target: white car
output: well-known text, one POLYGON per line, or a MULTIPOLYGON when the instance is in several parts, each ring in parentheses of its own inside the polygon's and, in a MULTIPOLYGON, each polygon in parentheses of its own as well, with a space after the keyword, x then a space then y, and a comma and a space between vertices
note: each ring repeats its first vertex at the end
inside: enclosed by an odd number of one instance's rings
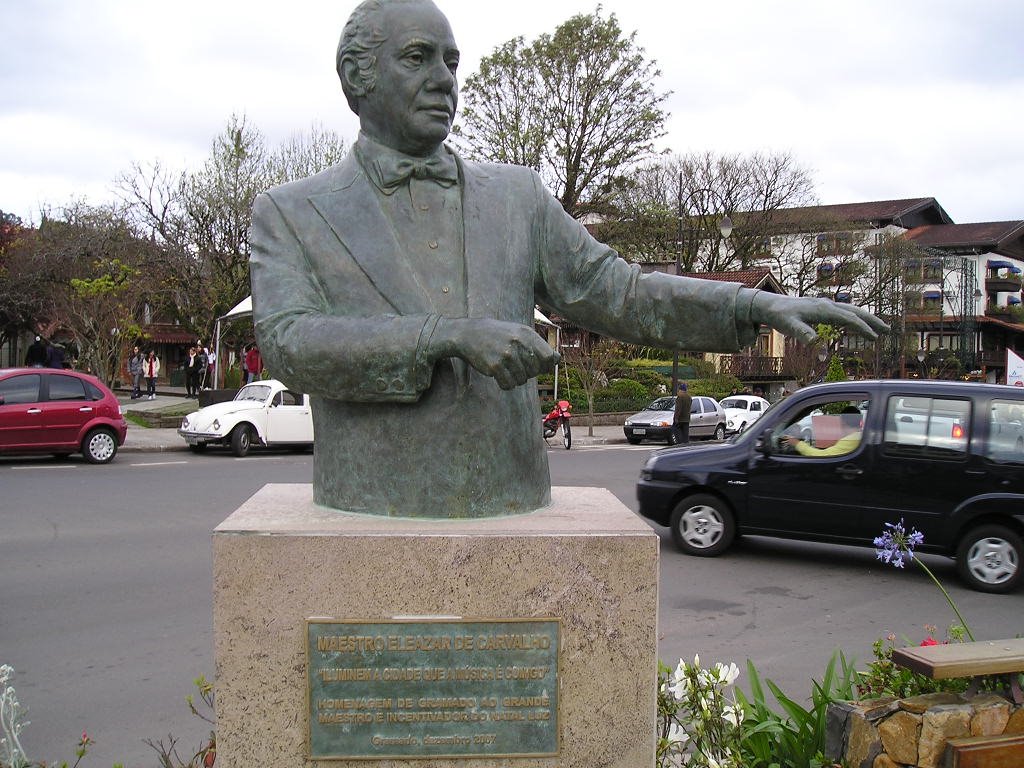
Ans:
POLYGON ((264 380, 251 383, 241 388, 233 400, 212 404, 184 417, 178 432, 185 440, 191 450, 201 452, 210 444, 229 446, 236 457, 247 456, 252 445, 310 447, 315 441, 309 396, 290 390, 278 380, 264 380))
POLYGON ((734 434, 743 431, 756 421, 770 406, 769 402, 762 397, 751 395, 733 395, 723 399, 720 403, 726 414, 726 434, 734 434))

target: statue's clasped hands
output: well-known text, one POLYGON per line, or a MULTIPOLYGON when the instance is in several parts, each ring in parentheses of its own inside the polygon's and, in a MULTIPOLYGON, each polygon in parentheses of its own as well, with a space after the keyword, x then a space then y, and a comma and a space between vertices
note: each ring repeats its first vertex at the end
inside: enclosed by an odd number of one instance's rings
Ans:
POLYGON ((482 374, 493 377, 501 389, 510 390, 543 372, 551 370, 559 360, 559 354, 530 327, 515 323, 486 318, 458 319, 445 318, 439 322, 431 343, 440 356, 461 358, 482 374))

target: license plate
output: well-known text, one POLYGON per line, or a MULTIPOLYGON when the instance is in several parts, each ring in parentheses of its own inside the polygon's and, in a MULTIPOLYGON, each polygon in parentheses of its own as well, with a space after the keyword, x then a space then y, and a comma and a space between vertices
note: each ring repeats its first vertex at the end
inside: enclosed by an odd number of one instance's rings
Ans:
POLYGON ((632 430, 634 435, 639 435, 646 434, 646 429, 644 428, 635 428, 632 430))
POLYGON ((196 437, 190 436, 185 436, 185 440, 187 444, 191 446, 193 445, 197 445, 198 441, 196 437))

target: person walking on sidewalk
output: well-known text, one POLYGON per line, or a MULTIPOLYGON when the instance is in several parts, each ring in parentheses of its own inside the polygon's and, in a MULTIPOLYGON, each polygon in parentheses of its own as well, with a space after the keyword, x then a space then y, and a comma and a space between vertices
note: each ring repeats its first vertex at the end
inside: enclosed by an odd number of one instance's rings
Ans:
POLYGON ((692 396, 688 393, 686 383, 680 382, 677 390, 673 424, 673 436, 676 444, 684 445, 689 443, 689 433, 692 396))
POLYGON ((142 397, 141 387, 145 357, 141 352, 139 346, 134 346, 132 355, 128 361, 128 372, 131 377, 133 384, 131 399, 137 399, 142 397))
POLYGON ((150 350, 143 365, 143 372, 147 382, 147 399, 152 400, 156 399, 156 382, 160 368, 160 362, 154 351, 150 350))
POLYGON ((34 341, 29 347, 26 354, 25 363, 25 367, 46 367, 47 361, 47 345, 42 341, 40 336, 36 335, 34 341))

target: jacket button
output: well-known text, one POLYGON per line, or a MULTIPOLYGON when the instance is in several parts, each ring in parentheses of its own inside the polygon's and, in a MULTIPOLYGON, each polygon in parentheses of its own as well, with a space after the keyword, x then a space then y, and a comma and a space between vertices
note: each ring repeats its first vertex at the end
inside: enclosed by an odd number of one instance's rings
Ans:
POLYGON ((405 389, 404 381, 396 377, 392 382, 392 389, 397 391, 401 391, 405 389))
POLYGON ((380 378, 376 380, 377 389, 382 392, 387 391, 387 384, 386 379, 380 378))

